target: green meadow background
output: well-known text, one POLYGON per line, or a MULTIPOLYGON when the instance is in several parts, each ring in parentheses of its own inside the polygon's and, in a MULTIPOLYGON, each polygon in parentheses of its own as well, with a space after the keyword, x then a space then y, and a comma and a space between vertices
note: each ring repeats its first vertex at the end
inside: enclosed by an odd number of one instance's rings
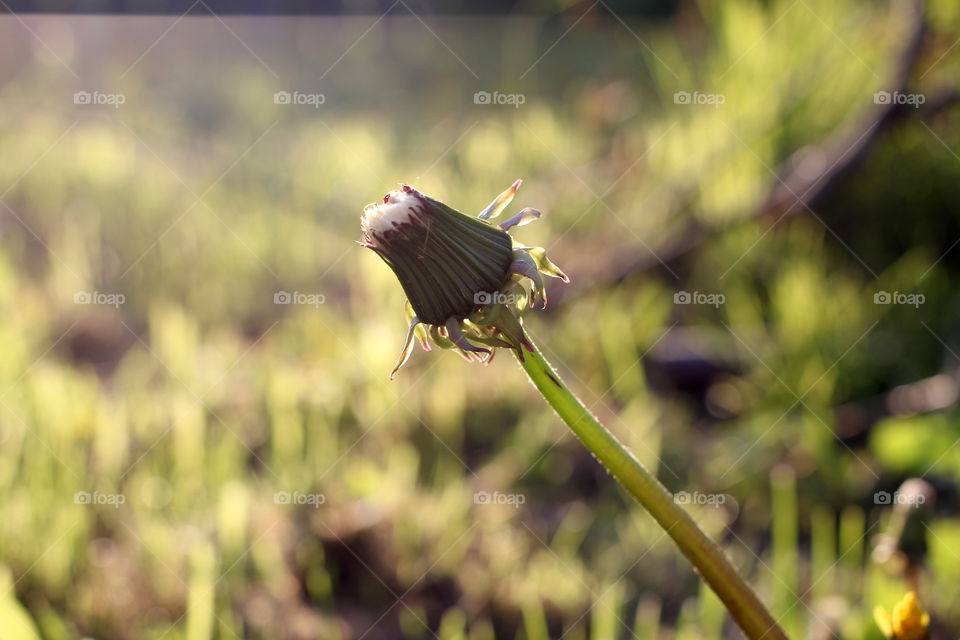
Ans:
POLYGON ((402 292, 386 265, 358 245, 361 208, 405 181, 465 212, 477 212, 516 178, 525 179, 512 208, 537 207, 545 217, 514 233, 524 243, 544 246, 573 281, 549 286, 550 305, 527 316, 525 326, 582 399, 674 492, 749 578, 792 638, 880 638, 871 613, 914 588, 933 617, 933 638, 960 634, 960 426, 956 401, 960 395, 960 112, 957 107, 960 7, 949 0, 929 1, 919 38, 910 3, 816 0, 680 2, 649 18, 600 0, 540 14, 477 18, 435 15, 403 2, 389 16, 215 17, 1 16, 0 39, 0 639, 464 638, 731 638, 742 637, 663 532, 593 460, 535 393, 507 352, 487 366, 468 365, 451 352, 416 352, 394 382, 387 379, 405 334, 402 292), (883 97, 905 77, 902 107, 884 115, 883 97), (924 479, 922 505, 896 489, 911 477, 924 479), (300 105, 274 102, 283 91, 315 97, 300 105), (523 104, 494 104, 498 91, 523 104))

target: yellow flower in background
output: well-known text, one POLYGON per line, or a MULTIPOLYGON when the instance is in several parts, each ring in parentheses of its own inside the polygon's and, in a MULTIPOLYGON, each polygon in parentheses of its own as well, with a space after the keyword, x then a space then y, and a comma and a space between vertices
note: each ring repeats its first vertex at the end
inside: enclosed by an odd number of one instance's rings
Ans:
POLYGON ((880 606, 875 607, 874 616, 876 623, 885 636, 893 640, 924 640, 928 638, 929 614, 922 609, 913 591, 908 591, 903 597, 893 608, 892 615, 880 606))

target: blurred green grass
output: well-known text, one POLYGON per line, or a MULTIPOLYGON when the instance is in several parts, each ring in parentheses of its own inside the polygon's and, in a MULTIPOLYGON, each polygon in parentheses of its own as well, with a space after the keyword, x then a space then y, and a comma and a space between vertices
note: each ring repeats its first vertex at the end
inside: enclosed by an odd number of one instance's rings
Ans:
MULTIPOLYGON (((891 512, 873 498, 911 475, 926 475, 943 497, 927 517, 921 594, 944 637, 956 635, 960 534, 955 488, 960 462, 955 402, 930 413, 885 417, 856 430, 844 416, 900 385, 956 368, 957 255, 946 253, 958 234, 955 110, 893 129, 817 219, 802 212, 783 220, 752 217, 777 181, 770 171, 870 116, 874 94, 894 71, 904 34, 897 9, 864 2, 734 2, 683 6, 669 22, 625 24, 599 10, 558 20, 538 18, 426 19, 391 17, 367 31, 374 18, 230 19, 186 18, 137 60, 174 19, 26 17, 59 61, 13 18, 3 18, 0 195, 0 354, 1 627, 8 638, 277 638, 502 637, 711 637, 736 633, 663 534, 571 439, 503 354, 488 367, 468 366, 449 353, 416 354, 394 384, 386 381, 404 331, 402 291, 382 263, 356 246, 360 208, 403 180, 465 211, 477 211, 518 176, 526 180, 515 203, 544 210, 544 220, 517 233, 521 241, 544 245, 581 288, 526 325, 584 400, 672 490, 725 495, 724 505, 689 507, 750 577, 793 637, 875 637, 870 612, 875 604, 891 605, 907 586, 868 558, 891 512), (690 255, 609 283, 625 256, 648 256, 693 221, 714 233, 690 255), (877 290, 924 292, 921 308, 875 305, 877 290), (525 93, 521 108, 473 104, 477 90, 525 93), (325 93, 322 107, 273 104, 280 90, 325 93), (80 90, 124 93, 120 108, 72 103, 80 90), (724 293, 721 307, 675 305, 680 290, 724 293), (676 90, 725 95, 721 107, 674 104, 676 90), (120 307, 74 304, 80 291, 123 294, 120 307), (319 306, 273 304, 277 291, 323 294, 319 306), (477 491, 523 495, 522 506, 474 504, 477 491), (675 368, 690 361, 709 364, 708 376, 675 368)), ((952 43, 960 17, 947 1, 928 7, 932 30, 921 89, 949 86, 957 56, 935 60, 952 43)))

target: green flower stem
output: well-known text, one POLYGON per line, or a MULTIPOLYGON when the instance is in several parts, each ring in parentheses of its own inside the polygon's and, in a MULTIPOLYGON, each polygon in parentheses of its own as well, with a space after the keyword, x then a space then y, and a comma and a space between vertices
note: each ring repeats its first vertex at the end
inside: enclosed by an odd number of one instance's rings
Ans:
POLYGON ((587 448, 657 521, 670 536, 725 605, 733 618, 749 639, 784 640, 788 638, 751 588, 719 548, 697 525, 685 510, 676 504, 671 494, 584 406, 560 379, 532 341, 532 353, 526 353, 520 364, 542 395, 587 448))

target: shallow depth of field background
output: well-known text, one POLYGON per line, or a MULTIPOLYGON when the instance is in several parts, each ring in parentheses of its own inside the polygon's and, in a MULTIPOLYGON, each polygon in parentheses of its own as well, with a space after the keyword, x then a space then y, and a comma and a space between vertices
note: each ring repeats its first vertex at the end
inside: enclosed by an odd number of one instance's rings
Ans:
POLYGON ((416 353, 394 382, 386 380, 405 333, 402 290, 384 263, 358 246, 360 209, 404 181, 466 212, 477 212, 517 177, 525 179, 512 208, 538 207, 545 218, 514 233, 526 244, 543 245, 574 282, 550 285, 550 308, 530 314, 525 325, 587 405, 650 466, 746 573, 793 638, 878 638, 871 609, 894 604, 914 580, 939 638, 960 633, 960 426, 957 405, 960 364, 960 169, 958 4, 937 0, 926 8, 927 31, 910 55, 910 3, 734 0, 661 6, 642 16, 605 1, 527 16, 472 18, 436 15, 400 3, 390 16, 310 17, 125 17, 3 16, 0 20, 0 629, 3 639, 88 637, 101 639, 310 638, 704 638, 740 636, 663 533, 600 468, 541 401, 507 352, 483 368, 446 352, 416 353), (923 477, 937 498, 908 511, 908 533, 891 561, 875 550, 895 511, 886 499, 908 477, 923 477), (791 185, 783 207, 768 206, 783 176, 811 177, 845 163, 850 145, 866 139, 869 147, 814 201, 789 209, 807 188, 791 185), (909 92, 926 97, 875 134, 870 131, 905 58, 910 58, 909 92), (277 91, 323 94, 323 105, 274 103, 277 91), (474 103, 477 91, 523 94, 523 105, 474 103), (79 91, 123 96, 123 105, 73 103, 79 91), (299 293, 293 304, 274 304, 277 292, 299 293))

